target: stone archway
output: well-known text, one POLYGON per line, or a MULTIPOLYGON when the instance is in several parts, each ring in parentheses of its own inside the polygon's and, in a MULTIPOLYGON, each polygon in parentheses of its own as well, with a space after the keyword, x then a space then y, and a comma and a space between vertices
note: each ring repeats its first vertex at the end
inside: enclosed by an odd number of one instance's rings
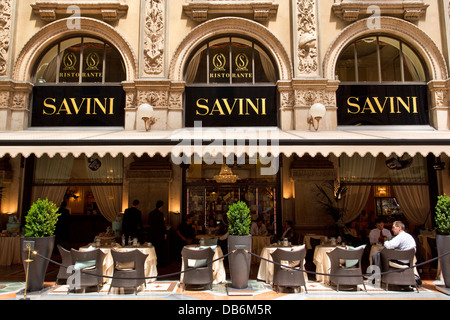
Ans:
MULTIPOLYGON (((31 78, 36 64, 41 55, 53 44, 61 39, 73 36, 90 36, 97 37, 108 42, 119 51, 125 64, 126 74, 126 82, 129 83, 134 81, 138 73, 137 57, 127 40, 112 27, 104 22, 95 19, 83 17, 79 19, 79 28, 70 27, 71 23, 71 18, 62 19, 49 24, 44 27, 35 34, 24 46, 20 52, 16 61, 12 76, 11 92, 13 104, 10 108, 10 129, 15 130, 22 130, 28 127, 28 119, 30 110, 29 99, 33 86, 31 82, 31 78)), ((134 95, 135 94, 127 92, 127 100, 126 112, 137 107, 133 105, 134 95), (131 95, 133 99, 129 99, 131 95)), ((127 87, 123 87, 127 91, 127 87)))
POLYGON ((279 110, 280 108, 280 122, 281 128, 289 129, 292 118, 292 107, 293 99, 292 84, 293 72, 291 60, 286 50, 283 45, 275 35, 267 28, 258 23, 247 19, 234 17, 225 17, 211 20, 200 25, 193 29, 181 42, 175 51, 170 63, 169 72, 169 78, 172 82, 169 103, 169 112, 168 117, 173 128, 181 128, 183 115, 183 102, 182 95, 184 91, 184 71, 190 55, 201 43, 215 36, 234 34, 241 36, 246 36, 259 42, 272 56, 279 75, 277 86, 281 96, 279 110))
MULTIPOLYGON (((448 100, 447 95, 448 87, 448 73, 446 63, 443 55, 433 40, 423 31, 413 24, 401 19, 390 17, 381 17, 380 20, 381 31, 387 35, 392 35, 406 42, 414 48, 423 60, 426 66, 430 80, 428 85, 431 96, 430 113, 431 125, 438 129, 447 130, 449 126, 448 119, 448 100)), ((336 66, 339 56, 345 47, 352 41, 357 38, 377 32, 377 30, 369 27, 371 23, 370 19, 362 19, 346 27, 331 43, 325 55, 323 65, 323 73, 325 78, 330 79, 335 79, 336 66)))

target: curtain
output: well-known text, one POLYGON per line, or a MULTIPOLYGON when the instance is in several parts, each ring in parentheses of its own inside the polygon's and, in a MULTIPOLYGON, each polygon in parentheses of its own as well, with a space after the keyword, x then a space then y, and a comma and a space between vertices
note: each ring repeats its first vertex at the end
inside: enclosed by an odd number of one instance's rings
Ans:
MULTIPOLYGON (((90 183, 92 183, 91 189, 99 209, 102 214, 108 221, 112 222, 116 220, 117 215, 121 212, 122 206, 122 185, 116 185, 113 183, 122 183, 123 175, 123 157, 119 156, 115 158, 109 155, 106 155, 102 158, 100 158, 101 164, 100 168, 95 171, 88 169, 87 172, 90 183)), ((87 165, 89 165, 91 158, 86 158, 87 165)))
POLYGON ((193 83, 195 80, 198 70, 198 69, 201 59, 202 54, 200 53, 190 60, 186 73, 186 83, 193 83))
MULTIPOLYGON (((369 182, 373 179, 376 163, 376 158, 370 155, 362 157, 359 155, 355 155, 351 157, 344 154, 340 158, 340 170, 339 172, 341 183, 350 182, 357 182, 361 183, 365 181, 369 182)), ((343 199, 343 206, 344 210, 343 223, 347 223, 357 218, 365 206, 368 198, 370 194, 371 186, 367 185, 346 184, 347 191, 343 199)))
POLYGON ((43 199, 47 198, 48 200, 54 202, 58 207, 64 199, 67 187, 66 185, 70 179, 74 160, 73 156, 67 156, 67 158, 62 158, 59 154, 52 158, 45 155, 35 160, 34 183, 37 184, 46 184, 42 185, 33 186, 32 193, 32 202, 35 202, 38 198, 43 199))
POLYGON ((428 185, 410 184, 416 182, 426 182, 427 178, 426 165, 426 158, 419 156, 415 156, 411 165, 409 168, 398 170, 389 170, 391 180, 394 184, 393 189, 398 201, 403 214, 407 219, 410 222, 417 225, 425 224, 425 227, 430 228, 432 227, 431 214, 429 198, 429 190, 428 185), (395 183, 410 183, 407 185, 395 185, 395 183))
POLYGON ((275 70, 271 61, 265 55, 260 52, 260 56, 261 64, 266 75, 269 81, 274 83, 277 81, 276 77, 275 70))

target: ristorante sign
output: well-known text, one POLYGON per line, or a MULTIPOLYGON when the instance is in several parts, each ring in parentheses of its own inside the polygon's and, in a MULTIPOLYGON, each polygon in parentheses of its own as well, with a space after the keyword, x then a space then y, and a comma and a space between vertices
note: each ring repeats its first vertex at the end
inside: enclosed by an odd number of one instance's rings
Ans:
POLYGON ((31 126, 48 127, 83 126, 124 126, 125 93, 121 85, 104 86, 84 85, 79 85, 73 86, 69 85, 67 86, 35 86, 33 89, 33 100, 31 126))
POLYGON ((276 86, 192 86, 186 87, 185 102, 185 123, 186 127, 193 127, 195 121, 201 121, 203 127, 234 127, 243 126, 247 127, 256 126, 278 126, 276 95, 276 86))
POLYGON ((427 85, 358 85, 340 85, 336 93, 338 110, 338 125, 425 125, 429 124, 427 89, 427 85))

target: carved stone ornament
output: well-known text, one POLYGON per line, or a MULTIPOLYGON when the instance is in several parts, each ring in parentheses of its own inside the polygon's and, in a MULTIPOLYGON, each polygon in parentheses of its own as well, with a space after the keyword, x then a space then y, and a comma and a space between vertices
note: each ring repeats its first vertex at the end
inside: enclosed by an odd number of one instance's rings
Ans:
POLYGON ((421 0, 383 0, 377 1, 373 0, 369 1, 365 0, 336 0, 332 7, 334 14, 336 15, 345 21, 351 22, 360 19, 365 18, 373 14, 373 10, 369 7, 376 6, 379 10, 379 15, 388 16, 400 17, 409 21, 416 21, 424 16, 429 5, 421 0))
POLYGON ((165 34, 165 0, 146 0, 146 10, 144 32, 144 72, 148 75, 158 75, 163 73, 164 51, 165 42, 164 38, 165 34))
POLYGON ((58 16, 65 17, 74 13, 72 9, 74 6, 80 8, 78 14, 85 16, 96 16, 100 15, 104 21, 116 21, 126 14, 128 10, 128 5, 116 0, 76 1, 71 1, 39 0, 32 4, 31 4, 34 13, 39 16, 42 20, 50 22, 56 20, 58 16))
POLYGON ((11 0, 0 0, 0 76, 6 75, 7 71, 8 58, 10 41, 11 16, 12 11, 11 6, 11 0))
POLYGON ((253 18, 255 21, 264 22, 277 15, 278 8, 278 4, 269 0, 255 0, 239 1, 233 0, 229 1, 199 0, 192 0, 187 3, 183 4, 183 9, 186 15, 195 21, 202 22, 208 20, 208 14, 213 15, 220 15, 224 16, 232 14, 233 15, 238 15, 253 14, 253 18))
POLYGON ((318 70, 318 63, 317 34, 315 0, 297 0, 297 28, 298 44, 297 48, 298 52, 298 71, 302 74, 317 74, 318 70))

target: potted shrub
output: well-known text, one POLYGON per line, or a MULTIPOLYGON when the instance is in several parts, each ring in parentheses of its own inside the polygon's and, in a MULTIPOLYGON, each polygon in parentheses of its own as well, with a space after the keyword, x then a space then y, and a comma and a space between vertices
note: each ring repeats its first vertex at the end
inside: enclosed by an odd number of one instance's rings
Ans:
MULTIPOLYGON (((450 197, 444 194, 439 196, 435 209, 435 220, 436 236, 436 240, 438 255, 441 255, 445 253, 450 251, 450 197)), ((446 288, 450 288, 450 254, 448 254, 439 259, 440 261, 443 276, 445 285, 446 288)))
MULTIPOLYGON (((34 250, 41 255, 50 259, 54 248, 55 238, 54 234, 59 215, 58 210, 59 208, 52 202, 47 199, 43 200, 38 198, 31 206, 25 218, 25 233, 21 240, 23 265, 27 273, 27 264, 25 261, 28 257, 28 250, 25 249, 23 244, 25 240, 34 242, 34 250)), ((44 284, 45 276, 49 261, 37 255, 33 255, 31 258, 33 261, 29 263, 27 291, 38 291, 42 289, 44 284)))
MULTIPOLYGON (((244 201, 239 201, 229 206, 227 216, 229 225, 228 228, 228 253, 236 249, 244 249, 251 253, 252 239, 250 233, 251 219, 250 210, 244 201)), ((229 256, 229 262, 231 281, 231 288, 244 289, 248 287, 248 281, 250 269, 251 258, 250 254, 242 250, 239 250, 229 256)))

